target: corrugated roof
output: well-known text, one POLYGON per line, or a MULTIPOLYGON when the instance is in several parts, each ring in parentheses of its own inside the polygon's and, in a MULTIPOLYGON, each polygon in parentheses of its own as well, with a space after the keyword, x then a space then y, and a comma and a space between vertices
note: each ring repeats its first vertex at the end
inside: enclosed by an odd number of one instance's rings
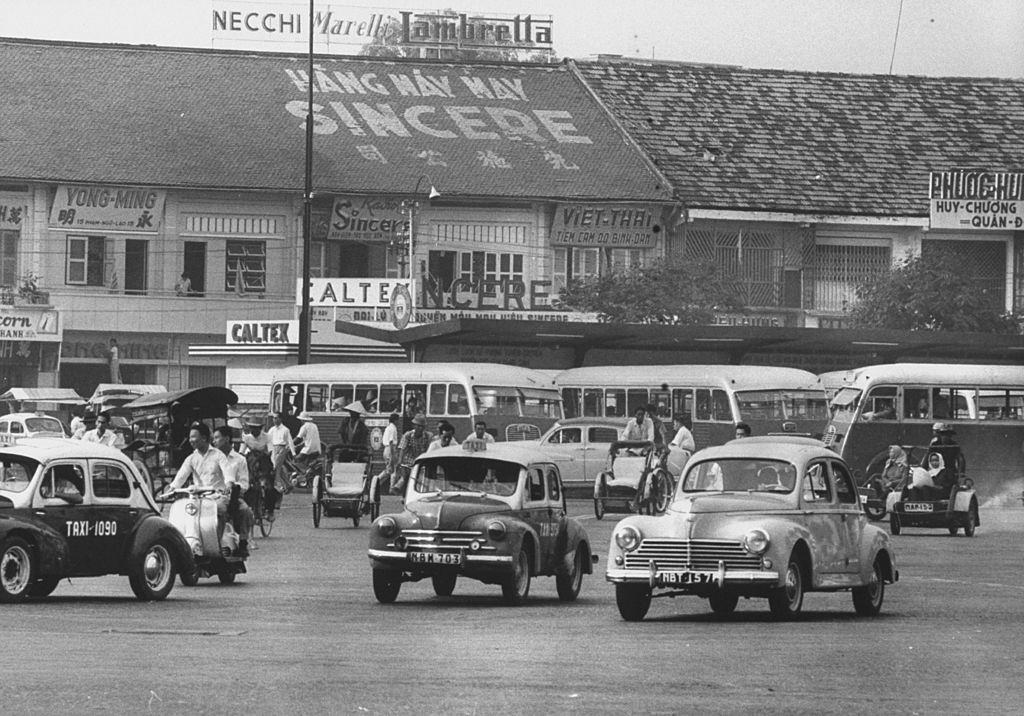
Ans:
MULTIPOLYGON (((0 105, 0 166, 5 177, 22 180, 301 191, 304 184, 304 129, 307 56, 64 43, 0 39, 4 100, 0 105)), ((318 105, 314 152, 314 190, 320 192, 411 193, 424 171, 445 196, 576 199, 667 200, 671 193, 640 152, 631 144, 575 74, 564 66, 386 60, 354 57, 316 57, 314 104, 318 105)))
POLYGON ((980 168, 995 171, 1024 170, 1024 81, 1014 79, 855 75, 643 62, 587 62, 574 63, 589 85, 649 155, 688 206, 720 209, 860 215, 927 216, 929 172, 955 168, 980 168))

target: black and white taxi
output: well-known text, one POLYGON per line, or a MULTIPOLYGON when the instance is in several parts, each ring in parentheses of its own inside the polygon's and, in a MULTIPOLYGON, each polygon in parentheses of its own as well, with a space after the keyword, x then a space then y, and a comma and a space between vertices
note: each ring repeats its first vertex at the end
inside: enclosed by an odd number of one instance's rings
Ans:
POLYGON ((68 437, 67 433, 61 421, 51 416, 28 412, 0 415, 0 445, 10 445, 22 438, 29 437, 68 437))
POLYGON ((426 452, 416 460, 406 486, 404 512, 380 516, 371 526, 368 555, 371 561, 374 593, 380 603, 394 602, 403 583, 430 578, 437 596, 451 596, 459 576, 500 585, 505 603, 518 606, 528 597, 532 576, 555 576, 558 597, 565 602, 577 599, 584 574, 592 573, 592 554, 589 538, 579 522, 567 516, 566 502, 558 469, 543 452, 520 443, 488 443, 470 439, 462 445, 426 452))
POLYGON ((190 550, 180 532, 160 516, 159 510, 132 462, 121 451, 93 443, 57 438, 23 438, 0 449, 0 602, 13 602, 50 595, 63 578, 119 574, 127 576, 133 592, 141 600, 162 600, 171 592, 176 574, 194 569, 190 550))

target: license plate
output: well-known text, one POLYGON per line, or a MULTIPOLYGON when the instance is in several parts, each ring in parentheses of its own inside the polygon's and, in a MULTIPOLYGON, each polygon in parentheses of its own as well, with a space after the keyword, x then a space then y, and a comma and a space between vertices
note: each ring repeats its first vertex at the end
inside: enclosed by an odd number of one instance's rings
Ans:
POLYGON ((680 572, 658 572, 655 576, 655 586, 659 586, 663 587, 670 586, 693 585, 710 584, 714 577, 714 573, 708 572, 702 572, 682 571, 680 572))
POLYGON ((419 552, 409 552, 408 557, 410 561, 415 563, 432 564, 461 566, 464 562, 464 555, 461 553, 419 552))
POLYGON ((933 512, 933 505, 930 503, 904 503, 904 512, 933 512))

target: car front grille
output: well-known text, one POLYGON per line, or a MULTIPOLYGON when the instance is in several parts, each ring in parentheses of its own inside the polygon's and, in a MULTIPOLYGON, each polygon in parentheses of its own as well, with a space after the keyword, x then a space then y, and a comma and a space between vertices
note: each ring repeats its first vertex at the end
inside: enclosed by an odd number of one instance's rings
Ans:
POLYGON ((629 569, 649 569, 651 561, 656 562, 659 570, 693 570, 708 571, 717 570, 720 561, 724 563, 727 570, 757 570, 761 568, 761 560, 760 556, 747 553, 738 541, 714 540, 644 539, 639 548, 625 556, 625 567, 629 569))
POLYGON ((407 549, 414 550, 426 550, 444 552, 458 552, 462 550, 468 550, 475 539, 479 545, 478 551, 493 551, 494 547, 487 544, 487 539, 481 531, 420 530, 404 530, 402 535, 405 539, 407 549))

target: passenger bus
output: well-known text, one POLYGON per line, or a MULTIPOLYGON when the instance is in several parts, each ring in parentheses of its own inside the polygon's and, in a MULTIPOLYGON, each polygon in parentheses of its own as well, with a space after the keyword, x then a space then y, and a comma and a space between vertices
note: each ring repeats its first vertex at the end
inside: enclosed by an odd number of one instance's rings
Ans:
POLYGON ((868 366, 849 371, 831 401, 832 418, 823 438, 847 459, 861 485, 882 468, 889 445, 928 445, 932 437, 932 425, 943 421, 953 428, 965 458, 967 474, 973 481, 980 496, 990 499, 1008 489, 1012 479, 1018 496, 1024 466, 1024 368, 1017 366, 906 363, 868 366))
POLYGON ((622 419, 624 425, 638 407, 653 405, 659 418, 666 423, 666 434, 670 433, 673 414, 690 415, 696 448, 720 444, 735 437, 735 423, 744 422, 751 426, 753 434, 788 433, 820 437, 828 418, 826 398, 815 375, 803 370, 779 367, 723 365, 620 365, 569 369, 558 374, 555 380, 560 389, 567 417, 605 417, 622 419))
POLYGON ((368 412, 363 416, 376 445, 391 413, 423 412, 428 420, 428 430, 434 432, 438 421, 445 420, 454 425, 456 439, 461 440, 472 432, 475 419, 483 419, 497 440, 539 439, 542 432, 563 416, 560 396, 551 377, 537 371, 513 366, 484 363, 324 363, 288 367, 276 374, 271 388, 270 411, 279 411, 286 406, 294 416, 304 410, 311 413, 326 446, 337 442, 342 419, 348 416, 343 407, 359 399, 368 412))

